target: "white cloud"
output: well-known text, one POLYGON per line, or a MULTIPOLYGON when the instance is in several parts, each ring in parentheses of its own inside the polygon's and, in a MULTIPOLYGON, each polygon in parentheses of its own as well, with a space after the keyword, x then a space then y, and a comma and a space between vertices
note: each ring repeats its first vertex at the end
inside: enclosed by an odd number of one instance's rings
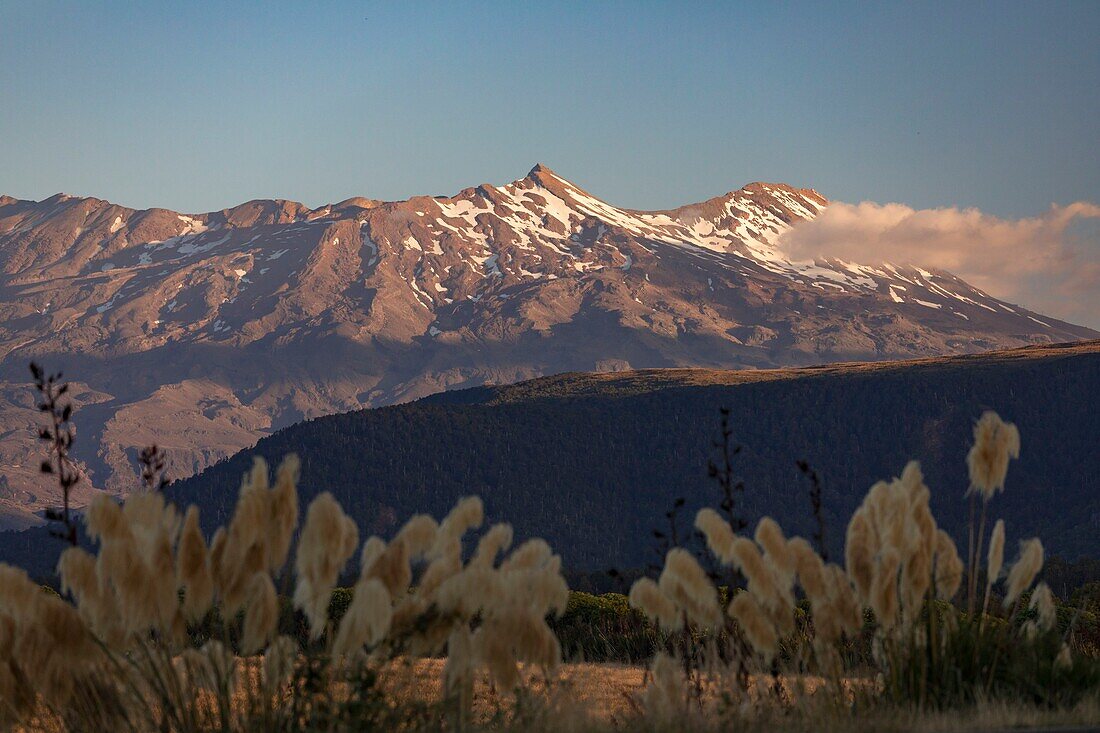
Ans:
POLYGON ((887 262, 945 269, 996 297, 1074 323, 1100 329, 1100 225, 1100 206, 1086 202, 1056 206, 1034 218, 1004 219, 973 209, 948 208, 916 210, 902 204, 863 202, 857 205, 834 202, 818 218, 791 229, 780 242, 792 257, 803 259, 826 256, 864 263, 887 262))

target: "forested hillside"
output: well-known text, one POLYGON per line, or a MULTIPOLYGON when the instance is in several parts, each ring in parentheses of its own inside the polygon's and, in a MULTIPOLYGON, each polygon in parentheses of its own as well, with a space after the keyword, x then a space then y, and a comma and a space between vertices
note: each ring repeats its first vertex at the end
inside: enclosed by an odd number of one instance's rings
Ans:
POLYGON ((838 552, 846 518, 873 481, 898 474, 910 457, 920 460, 933 491, 934 510, 956 532, 965 520, 966 466, 972 421, 988 408, 1017 423, 1023 437, 1022 457, 1011 466, 1006 492, 994 502, 994 515, 1005 517, 1010 540, 1040 533, 1050 551, 1067 555, 1100 554, 1100 449, 1100 415, 1092 395, 1100 393, 1100 343, 1065 349, 1027 349, 999 354, 884 365, 848 365, 818 369, 745 372, 666 370, 605 375, 563 375, 512 386, 446 393, 411 404, 315 419, 263 439, 256 447, 172 488, 173 496, 202 505, 205 522, 223 522, 254 451, 273 463, 292 450, 302 456, 305 491, 330 490, 364 525, 386 534, 416 510, 443 514, 459 495, 481 494, 491 517, 509 517, 520 536, 542 534, 575 569, 646 564, 657 545, 649 529, 665 527, 665 514, 678 498, 686 498, 685 519, 703 504, 717 505, 721 494, 706 472, 720 428, 719 408, 729 408, 734 442, 743 448, 733 461, 737 475, 745 484, 743 513, 750 521, 767 512, 798 533, 811 532, 810 484, 795 464, 805 459, 822 477, 828 542, 838 552))
MULTIPOLYGON (((369 531, 386 535, 415 511, 442 515, 462 494, 482 495, 490 519, 508 518, 519 537, 543 535, 573 570, 642 566, 656 558, 654 530, 667 528, 666 512, 683 497, 681 533, 699 505, 717 506, 722 497, 707 470, 720 429, 720 407, 729 409, 734 443, 743 449, 734 458, 735 473, 746 484, 739 512, 749 521, 770 513, 792 532, 810 535, 812 524, 809 483, 795 463, 804 459, 823 478, 827 544, 838 554, 846 519, 873 481, 897 475, 910 458, 920 460, 933 493, 933 509, 946 528, 964 541, 966 466, 972 423, 985 409, 994 409, 1021 429, 1023 449, 991 511, 1006 520, 1011 552, 1019 538, 1040 534, 1051 555, 1100 555, 1100 449, 1100 416, 1093 396, 1100 393, 1100 341, 1066 347, 1031 348, 978 356, 774 371, 661 370, 594 375, 562 375, 506 387, 490 387, 443 394, 408 404, 320 418, 285 429, 193 478, 172 485, 168 491, 177 501, 199 503, 205 526, 223 523, 235 500, 240 479, 257 453, 273 464, 290 451, 302 456, 302 502, 326 489, 369 531)), ((46 541, 39 530, 2 536, 5 554, 39 557, 46 541)))

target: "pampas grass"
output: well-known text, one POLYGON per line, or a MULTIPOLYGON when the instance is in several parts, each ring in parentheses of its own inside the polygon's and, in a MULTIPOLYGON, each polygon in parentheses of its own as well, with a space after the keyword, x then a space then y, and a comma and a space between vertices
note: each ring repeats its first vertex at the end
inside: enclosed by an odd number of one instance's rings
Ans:
POLYGON ((325 629, 329 599, 339 573, 353 553, 358 541, 358 529, 329 492, 323 492, 310 504, 302 531, 296 563, 297 583, 294 595, 294 605, 305 613, 310 625, 312 638, 319 638, 325 629))
POLYGON ((970 478, 970 491, 980 493, 987 501, 998 491, 1003 491, 1007 474, 1009 458, 1019 458, 1020 446, 1020 434, 1014 424, 1004 422, 995 412, 987 411, 979 418, 974 428, 974 444, 967 456, 967 462, 970 478))
POLYGON ((639 610, 652 620, 668 631, 677 631, 683 626, 683 616, 680 611, 675 600, 665 595, 656 582, 648 578, 642 578, 635 582, 630 590, 629 602, 632 607, 639 610))
POLYGON ((1044 553, 1041 541, 1037 537, 1021 542, 1019 557, 1009 571, 1006 581, 1005 605, 1012 605, 1032 583, 1042 567, 1044 559, 1044 553))
POLYGON ((360 649, 365 645, 375 646, 384 638, 392 622, 393 611, 391 594, 384 583, 376 578, 362 576, 353 589, 353 599, 340 624, 333 647, 333 654, 342 656, 348 655, 360 649))
MULTIPOLYGON (((307 730, 472 728, 479 703, 509 701, 512 725, 549 727, 578 719, 557 686, 563 651, 547 620, 564 612, 570 598, 559 558, 543 539, 530 538, 513 548, 512 525, 496 523, 472 542, 466 537, 485 523, 485 508, 477 497, 462 498, 440 522, 426 514, 412 516, 391 538, 368 537, 359 548, 359 529, 330 493, 318 494, 299 523, 299 461, 291 455, 280 464, 272 484, 260 458, 243 478, 233 516, 206 541, 195 506, 180 512, 158 491, 134 495, 123 505, 101 495, 90 506, 85 520, 98 552, 72 547, 62 553, 58 569, 66 599, 37 587, 22 571, 0 564, 0 724, 36 724, 44 714, 58 730, 307 730), (435 666, 441 700, 430 712, 393 696, 419 659, 446 653, 447 659, 435 666), (309 638, 304 644, 289 633, 277 585, 289 561, 294 569, 293 607, 300 611, 309 638), (359 574, 339 623, 332 624, 334 583, 358 548, 359 574)), ((627 603, 661 630, 645 687, 630 697, 640 725, 682 727, 773 722, 798 711, 816 710, 806 721, 844 721, 856 707, 869 712, 900 703, 921 710, 1026 696, 1046 707, 1085 704, 1100 686, 1100 669, 1073 648, 1072 629, 1059 630, 1053 594, 1042 581, 1027 596, 1043 566, 1040 540, 1026 540, 1007 574, 1002 616, 986 608, 1004 561, 1005 525, 998 520, 988 541, 986 600, 975 616, 950 605, 967 570, 952 538, 937 525, 919 463, 909 462, 898 477, 873 484, 847 524, 844 566, 827 563, 803 537, 788 537, 774 518, 762 518, 751 537, 740 536, 717 511, 702 508, 694 519, 712 559, 679 546, 669 549, 657 579, 643 577, 632 585, 627 603), (716 563, 735 570, 746 579, 745 589, 718 588, 707 569, 716 563), (1027 620, 1015 614, 1026 599, 1027 620)), ((972 553, 983 544, 985 505, 1003 490, 1008 462, 1020 449, 1016 428, 989 412, 979 420, 968 462, 972 494, 983 497, 982 521, 972 525, 972 553)))
POLYGON ((729 607, 729 613, 740 625, 753 649, 758 653, 764 656, 766 663, 770 663, 778 648, 778 633, 771 620, 758 601, 751 593, 739 593, 732 600, 729 607))
POLYGON ((734 556, 734 545, 736 536, 729 523, 720 516, 714 509, 704 508, 697 513, 695 520, 695 526, 704 536, 709 550, 723 563, 727 565, 733 565, 735 561, 734 556))
POLYGON ((213 602, 214 584, 208 549, 199 526, 199 509, 191 505, 186 513, 177 553, 176 572, 176 582, 182 591, 184 599, 182 610, 186 619, 191 622, 199 621, 209 610, 213 602))
POLYGON ((279 612, 277 594, 270 575, 258 573, 253 576, 248 587, 242 639, 240 645, 242 654, 250 655, 263 650, 276 630, 279 612))
POLYGON ((703 627, 717 627, 721 622, 721 613, 717 600, 717 591, 704 570, 690 553, 681 548, 672 548, 666 557, 665 566, 657 583, 662 594, 674 601, 689 620, 703 627))
POLYGON ((935 566, 934 584, 937 592, 937 598, 944 600, 951 600, 956 594, 961 584, 965 568, 952 538, 943 530, 938 530, 936 537, 935 566))

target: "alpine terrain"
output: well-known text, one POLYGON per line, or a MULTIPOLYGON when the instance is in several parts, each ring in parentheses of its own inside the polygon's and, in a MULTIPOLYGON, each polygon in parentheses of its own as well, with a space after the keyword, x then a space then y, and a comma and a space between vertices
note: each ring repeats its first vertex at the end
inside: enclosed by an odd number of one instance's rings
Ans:
POLYGON ((784 232, 821 212, 829 202, 815 191, 759 182, 717 198, 667 211, 642 212, 612 207, 539 164, 523 179, 501 187, 482 185, 448 197, 417 197, 396 203, 356 198, 314 209, 286 200, 255 201, 214 213, 186 215, 162 209, 134 210, 101 200, 58 195, 39 202, 0 197, 0 524, 11 529, 39 523, 42 509, 59 501, 52 483, 38 475, 37 413, 26 366, 33 359, 72 378, 79 430, 75 449, 87 475, 75 499, 81 505, 95 489, 123 493, 135 484, 136 451, 153 442, 165 449, 172 478, 189 476, 280 428, 310 417, 412 400, 441 390, 514 381, 568 371, 612 371, 653 367, 758 368, 966 353, 1095 337, 1100 334, 999 301, 950 274, 902 264, 874 266, 834 260, 791 262, 777 244, 784 232))

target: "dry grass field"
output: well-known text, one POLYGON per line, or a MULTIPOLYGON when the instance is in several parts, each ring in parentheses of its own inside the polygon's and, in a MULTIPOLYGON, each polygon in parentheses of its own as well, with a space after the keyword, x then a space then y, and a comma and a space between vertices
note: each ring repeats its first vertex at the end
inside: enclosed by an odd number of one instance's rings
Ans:
MULTIPOLYGON (((682 710, 681 717, 661 719, 646 715, 641 703, 650 675, 645 667, 602 663, 564 663, 549 680, 535 671, 525 671, 524 696, 498 693, 484 676, 475 682, 473 711, 465 727, 470 730, 540 731, 570 733, 589 731, 727 731, 733 724, 738 731, 790 733, 848 733, 908 731, 923 733, 954 733, 960 731, 1094 731, 1100 716, 1100 701, 1093 700, 1068 709, 1046 710, 1023 704, 987 702, 960 709, 938 711, 860 701, 849 686, 849 706, 838 707, 823 698, 821 677, 782 677, 784 700, 778 704, 761 704, 760 694, 753 694, 754 703, 726 710, 718 702, 721 695, 720 683, 710 687, 697 709, 682 710)), ((446 659, 389 662, 380 675, 381 689, 395 708, 434 708, 444 703, 441 681, 446 659)), ((69 729, 46 711, 11 730, 15 733, 60 733, 69 729)), ((241 688, 234 697, 239 708, 247 707, 249 680, 254 684, 259 680, 259 658, 240 661, 241 688)), ((441 716, 427 721, 410 721, 407 730, 452 729, 452 723, 441 716)), ((763 675, 752 679, 754 692, 771 689, 775 681, 763 675)), ((346 688, 332 692, 333 699, 346 697, 346 688)), ((764 703, 776 698, 765 693, 764 703)), ((219 730, 213 723, 208 730, 219 730)))

